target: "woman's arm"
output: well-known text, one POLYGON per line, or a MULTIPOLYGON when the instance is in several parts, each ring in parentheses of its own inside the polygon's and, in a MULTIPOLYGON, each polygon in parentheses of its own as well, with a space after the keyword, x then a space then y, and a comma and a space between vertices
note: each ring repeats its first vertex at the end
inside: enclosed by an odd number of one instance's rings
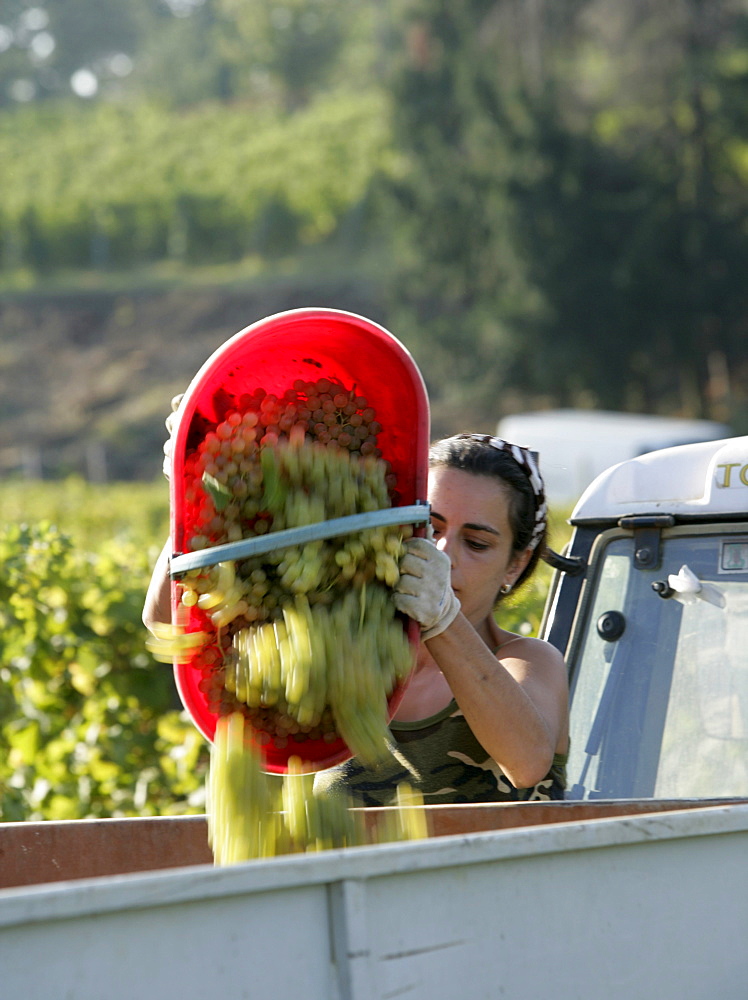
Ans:
POLYGON ((448 628, 426 641, 428 650, 443 673, 472 731, 483 747, 497 762, 515 787, 528 788, 545 778, 550 769, 555 751, 566 739, 568 703, 566 668, 562 656, 553 646, 541 640, 529 638, 513 643, 512 653, 498 659, 485 644, 468 620, 460 612, 448 628))
POLYGON ((567 745, 567 682, 564 662, 559 652, 548 643, 530 638, 513 643, 511 654, 497 658, 462 612, 451 587, 451 563, 447 555, 425 539, 410 539, 400 565, 401 575, 395 589, 394 600, 397 608, 422 624, 421 638, 449 686, 471 729, 483 747, 497 762, 515 787, 531 787, 547 775, 556 749, 567 745))
POLYGON ((169 573, 169 563, 171 551, 171 543, 168 539, 156 562, 146 595, 142 615, 143 622, 150 631, 152 622, 171 623, 171 583, 169 573))

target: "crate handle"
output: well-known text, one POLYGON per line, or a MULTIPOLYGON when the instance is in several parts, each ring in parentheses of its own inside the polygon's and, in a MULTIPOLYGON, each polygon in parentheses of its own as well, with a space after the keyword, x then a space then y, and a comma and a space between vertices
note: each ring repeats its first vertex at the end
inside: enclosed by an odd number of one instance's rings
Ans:
POLYGON ((170 562, 170 574, 173 580, 190 570, 214 565, 220 562, 236 560, 264 554, 273 550, 331 538, 372 528, 405 524, 423 524, 430 520, 430 505, 426 502, 418 502, 413 505, 389 508, 342 517, 227 543, 188 553, 173 555, 170 562))

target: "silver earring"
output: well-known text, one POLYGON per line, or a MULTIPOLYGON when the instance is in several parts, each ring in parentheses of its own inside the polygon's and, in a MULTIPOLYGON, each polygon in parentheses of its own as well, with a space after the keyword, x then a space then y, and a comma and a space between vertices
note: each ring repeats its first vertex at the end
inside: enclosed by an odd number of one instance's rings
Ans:
POLYGON ((512 589, 512 584, 508 583, 504 583, 500 588, 500 594, 506 595, 510 593, 512 589))

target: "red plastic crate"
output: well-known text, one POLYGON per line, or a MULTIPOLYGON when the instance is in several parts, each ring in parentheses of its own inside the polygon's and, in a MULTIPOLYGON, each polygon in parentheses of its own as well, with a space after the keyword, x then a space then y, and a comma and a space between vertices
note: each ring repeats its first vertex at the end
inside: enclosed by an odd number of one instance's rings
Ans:
MULTIPOLYGON (((231 338, 207 360, 190 384, 181 405, 179 423, 174 442, 171 487, 171 533, 173 553, 188 552, 191 533, 191 512, 184 494, 189 483, 184 464, 208 432, 215 429, 229 410, 239 408, 239 397, 260 387, 280 396, 298 379, 310 381, 325 377, 339 381, 367 398, 383 428, 377 442, 397 478, 396 507, 425 501, 430 424, 428 398, 421 374, 409 352, 392 334, 374 322, 352 313, 326 308, 305 308, 279 313, 251 325, 231 338)), ((302 756, 307 767, 318 769, 338 763, 352 755, 341 739, 332 743, 309 739, 298 745, 290 738, 286 749, 279 749, 271 742, 260 748, 267 771, 284 773, 290 756, 302 756)), ((199 686, 202 675, 199 659, 175 665, 175 677, 180 696, 193 721, 207 739, 213 740, 217 720, 199 686)), ((207 617, 195 608, 189 610, 188 631, 205 629, 207 617)), ((389 709, 392 716, 404 692, 401 686, 390 698, 389 709)), ((407 635, 415 645, 418 641, 418 627, 410 622, 407 635)), ((173 609, 178 605, 180 586, 176 580, 172 584, 173 609)))

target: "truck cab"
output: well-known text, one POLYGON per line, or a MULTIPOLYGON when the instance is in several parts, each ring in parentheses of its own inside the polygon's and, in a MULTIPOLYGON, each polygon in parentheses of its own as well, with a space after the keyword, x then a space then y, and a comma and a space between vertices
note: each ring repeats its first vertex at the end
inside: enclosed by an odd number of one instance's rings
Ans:
POLYGON ((748 435, 658 450, 615 465, 598 476, 580 497, 571 515, 572 537, 554 573, 541 634, 565 654, 570 676, 570 749, 567 799, 703 799, 748 797, 748 435))

